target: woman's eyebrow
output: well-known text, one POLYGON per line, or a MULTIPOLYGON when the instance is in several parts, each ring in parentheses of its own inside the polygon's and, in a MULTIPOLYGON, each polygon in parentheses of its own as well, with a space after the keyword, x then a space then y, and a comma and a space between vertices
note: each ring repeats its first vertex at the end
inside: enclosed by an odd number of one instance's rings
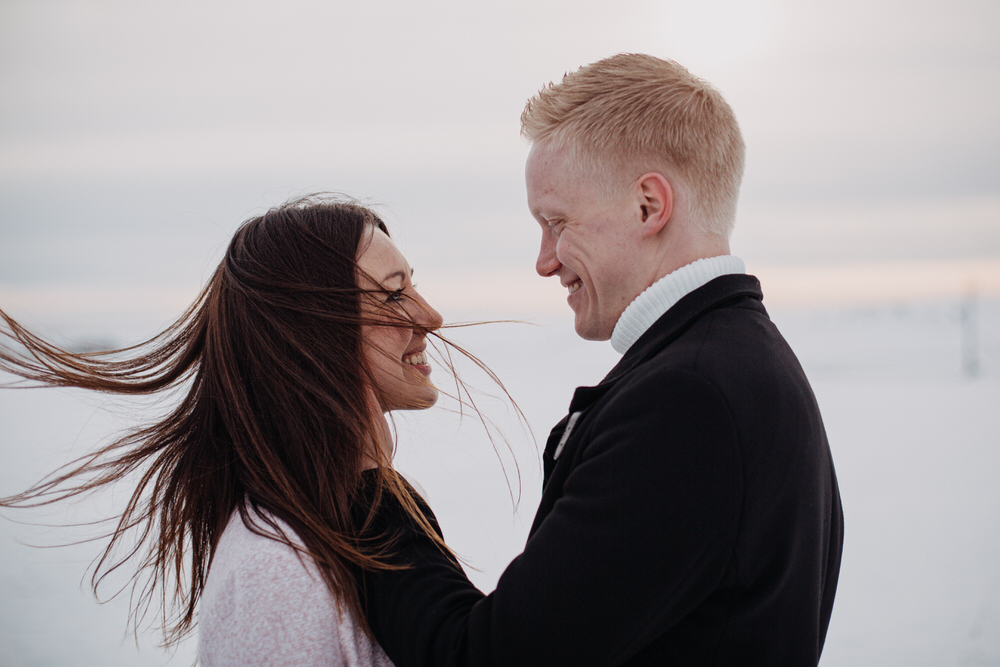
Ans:
MULTIPOLYGON (((391 279, 396 278, 404 279, 407 277, 405 271, 401 270, 397 270, 385 276, 381 282, 385 283, 391 279)), ((409 273, 411 278, 415 271, 411 268, 409 273)))

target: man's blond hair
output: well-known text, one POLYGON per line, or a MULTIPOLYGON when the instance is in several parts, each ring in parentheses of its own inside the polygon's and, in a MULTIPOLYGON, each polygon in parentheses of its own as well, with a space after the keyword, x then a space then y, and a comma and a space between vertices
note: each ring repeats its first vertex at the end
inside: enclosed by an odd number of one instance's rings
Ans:
POLYGON ((521 117, 521 134, 530 141, 567 149, 577 166, 594 178, 595 184, 611 197, 643 173, 670 168, 684 180, 692 195, 691 207, 695 221, 703 231, 728 237, 732 230, 744 161, 744 143, 732 109, 716 89, 677 63, 641 54, 619 54, 567 73, 559 84, 550 83, 528 102, 521 117))

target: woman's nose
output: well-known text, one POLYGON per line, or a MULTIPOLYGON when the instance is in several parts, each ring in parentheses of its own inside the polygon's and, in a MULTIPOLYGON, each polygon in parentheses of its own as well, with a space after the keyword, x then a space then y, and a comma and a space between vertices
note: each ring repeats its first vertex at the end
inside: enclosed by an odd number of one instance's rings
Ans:
POLYGON ((418 294, 415 305, 413 316, 414 323, 424 330, 431 331, 439 329, 443 324, 443 319, 440 313, 433 308, 429 304, 423 297, 418 294))

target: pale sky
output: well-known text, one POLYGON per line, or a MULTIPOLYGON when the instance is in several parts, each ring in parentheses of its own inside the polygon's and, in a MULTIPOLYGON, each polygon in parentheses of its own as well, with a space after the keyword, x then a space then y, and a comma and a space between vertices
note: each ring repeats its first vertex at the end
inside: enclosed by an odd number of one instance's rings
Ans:
POLYGON ((951 296, 974 285, 981 294, 1000 294, 1000 9, 997 1, 622 0, 618 2, 475 1, 195 2, 0 0, 0 296, 4 307, 45 318, 47 311, 105 313, 143 306, 177 313, 195 295, 239 221, 292 195, 319 190, 340 191, 379 203, 430 298, 443 310, 565 309, 562 291, 533 274, 538 231, 524 204, 523 164, 528 148, 517 132, 523 103, 542 85, 586 63, 626 50, 673 58, 718 87, 733 106, 745 135, 749 156, 733 248, 764 281, 765 299, 796 303, 951 296))

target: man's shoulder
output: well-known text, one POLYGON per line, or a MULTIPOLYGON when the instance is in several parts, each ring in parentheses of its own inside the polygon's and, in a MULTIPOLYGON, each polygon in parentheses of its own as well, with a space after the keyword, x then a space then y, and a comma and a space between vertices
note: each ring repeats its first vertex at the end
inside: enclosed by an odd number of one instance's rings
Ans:
POLYGON ((708 310, 693 318, 679 331, 663 333, 662 340, 647 341, 644 358, 633 360, 627 369, 621 369, 610 384, 608 399, 629 400, 633 393, 653 393, 659 396, 672 395, 679 391, 707 390, 711 388, 721 402, 742 402, 748 394, 764 390, 772 393, 775 387, 807 384, 804 373, 795 355, 758 300, 750 299, 735 299, 730 303, 708 310))
POLYGON ((745 357, 757 357, 783 350, 787 346, 780 333, 771 321, 758 299, 737 297, 729 302, 699 313, 673 329, 665 328, 661 331, 652 331, 646 346, 644 358, 636 361, 628 374, 669 373, 679 370, 698 373, 710 371, 703 362, 713 359, 739 359, 745 357))
POLYGON ((760 285, 755 277, 743 274, 720 276, 686 294, 649 326, 624 355, 623 359, 609 375, 607 379, 614 379, 667 350, 676 354, 678 349, 704 335, 704 328, 713 322, 725 321, 725 325, 714 329, 714 336, 727 335, 737 336, 754 321, 770 322, 763 306, 760 285))

